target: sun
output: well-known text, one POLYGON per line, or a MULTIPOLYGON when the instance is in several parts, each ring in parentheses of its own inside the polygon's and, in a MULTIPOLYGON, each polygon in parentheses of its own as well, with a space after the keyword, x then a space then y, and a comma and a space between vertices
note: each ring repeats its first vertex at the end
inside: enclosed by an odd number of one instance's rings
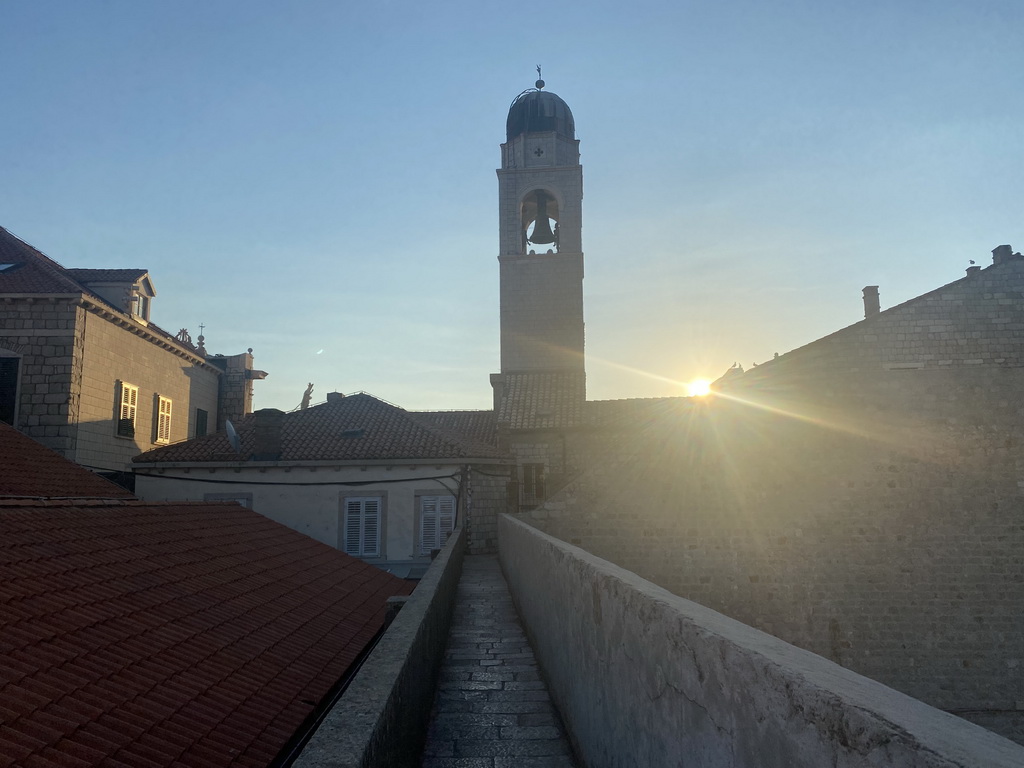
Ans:
POLYGON ((697 379, 688 383, 687 386, 688 395, 692 397, 702 397, 711 393, 711 381, 704 379, 697 379))

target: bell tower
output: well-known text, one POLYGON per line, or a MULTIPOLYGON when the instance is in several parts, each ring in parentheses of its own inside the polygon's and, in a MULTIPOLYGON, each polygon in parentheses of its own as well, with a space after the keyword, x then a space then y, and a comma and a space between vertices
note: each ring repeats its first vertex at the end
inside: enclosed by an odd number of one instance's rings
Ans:
POLYGON ((500 321, 501 375, 528 373, 584 374, 584 354, 582 218, 582 170, 572 114, 567 104, 555 94, 544 90, 544 80, 537 80, 536 87, 520 93, 510 106, 506 125, 507 141, 501 145, 501 168, 497 170, 499 188, 500 250, 500 321))

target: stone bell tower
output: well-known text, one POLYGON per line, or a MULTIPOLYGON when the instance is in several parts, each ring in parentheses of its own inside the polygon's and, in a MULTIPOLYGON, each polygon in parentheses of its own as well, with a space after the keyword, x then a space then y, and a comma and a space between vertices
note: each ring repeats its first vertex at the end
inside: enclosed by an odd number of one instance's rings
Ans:
POLYGON ((567 104, 555 94, 544 90, 544 80, 538 80, 535 88, 524 91, 511 103, 507 119, 507 141, 501 145, 501 167, 498 171, 500 224, 500 321, 501 375, 528 373, 576 373, 581 381, 584 371, 584 328, 582 283, 584 275, 582 244, 582 174, 573 116, 567 104))

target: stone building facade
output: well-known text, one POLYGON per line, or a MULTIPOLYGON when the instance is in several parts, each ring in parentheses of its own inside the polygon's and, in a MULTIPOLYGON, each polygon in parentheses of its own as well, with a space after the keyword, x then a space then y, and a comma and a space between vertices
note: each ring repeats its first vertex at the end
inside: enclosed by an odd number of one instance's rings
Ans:
POLYGON ((674 592, 820 654, 915 697, 1024 743, 1024 397, 1024 259, 1001 245, 987 269, 973 268, 964 278, 884 312, 870 314, 865 320, 746 372, 726 377, 708 400, 663 401, 654 417, 621 434, 617 446, 527 519, 548 532, 629 569, 674 592))
POLYGON ((146 270, 66 269, 1 228, 0 231, 0 418, 73 461, 106 473, 124 473, 134 455, 157 444, 177 442, 216 429, 227 418, 238 419, 251 409, 252 382, 266 375, 253 369, 251 353, 229 357, 208 355, 201 341, 195 346, 186 332, 173 336, 149 320, 155 291, 146 270))

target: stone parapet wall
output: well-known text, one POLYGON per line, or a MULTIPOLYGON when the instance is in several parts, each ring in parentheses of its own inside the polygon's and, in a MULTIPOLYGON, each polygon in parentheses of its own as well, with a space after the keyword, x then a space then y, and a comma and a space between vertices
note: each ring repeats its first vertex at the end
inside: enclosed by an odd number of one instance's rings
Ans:
POLYGON ((647 578, 670 591, 770 633, 935 706, 964 716, 1024 743, 1024 556, 1024 401, 1024 368, 1000 367, 841 372, 829 378, 793 376, 786 387, 751 389, 740 403, 721 396, 702 403, 687 402, 618 442, 616 450, 525 519, 550 533, 647 578))
POLYGON ((1024 765, 1024 748, 979 727, 932 708, 837 665, 671 593, 601 559, 544 534, 508 516, 501 517, 498 552, 514 600, 578 754, 589 767, 678 765, 775 768, 892 766, 930 768, 1009 768, 1024 765))
POLYGON ((466 544, 465 530, 458 528, 447 543, 341 697, 331 708, 292 765, 301 768, 412 768, 419 765, 439 672, 447 641, 466 544))

